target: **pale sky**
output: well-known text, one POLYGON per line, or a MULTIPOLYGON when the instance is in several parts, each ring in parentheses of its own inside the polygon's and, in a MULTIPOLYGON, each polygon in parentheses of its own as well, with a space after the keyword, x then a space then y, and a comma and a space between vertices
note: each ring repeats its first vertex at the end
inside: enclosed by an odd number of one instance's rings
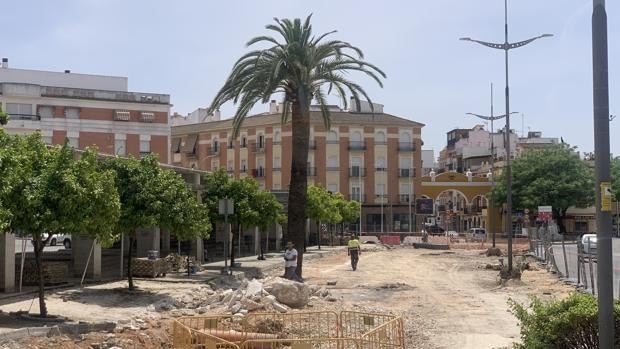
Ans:
MULTIPOLYGON (((236 59, 247 50, 244 46, 249 38, 267 33, 263 26, 271 23, 273 17, 286 18, 304 17, 313 12, 314 33, 338 30, 334 38, 350 42, 363 50, 367 60, 381 67, 389 75, 382 90, 365 77, 354 75, 376 102, 384 104, 386 112, 427 124, 422 133, 426 148, 438 151, 445 146, 447 131, 457 127, 473 127, 478 121, 466 116, 465 112, 490 113, 490 82, 495 84, 495 114, 504 112, 504 52, 457 40, 465 36, 486 41, 503 42, 503 1, 499 0, 316 1, 270 0, 253 1, 61 0, 52 1, 8 0, 3 2, 0 56, 9 58, 10 67, 48 70, 128 76, 130 90, 171 94, 174 111, 185 114, 199 107, 206 107, 223 83, 236 59)), ((584 151, 593 150, 591 39, 591 0, 510 0, 509 5, 510 41, 519 41, 544 33, 552 33, 556 37, 543 39, 511 52, 510 59, 511 110, 524 113, 524 130, 543 131, 544 136, 560 137, 584 151)), ((607 1, 609 34, 610 112, 618 115, 620 46, 620 4, 616 1, 607 1)), ((611 137, 611 151, 620 155, 620 137, 611 137)), ((224 117, 231 116, 235 109, 230 103, 221 110, 224 117)), ((620 131, 620 117, 611 123, 611 135, 620 131)), ((521 133, 521 115, 513 118, 512 127, 521 133)), ((267 111, 267 106, 257 106, 256 112, 267 111)))

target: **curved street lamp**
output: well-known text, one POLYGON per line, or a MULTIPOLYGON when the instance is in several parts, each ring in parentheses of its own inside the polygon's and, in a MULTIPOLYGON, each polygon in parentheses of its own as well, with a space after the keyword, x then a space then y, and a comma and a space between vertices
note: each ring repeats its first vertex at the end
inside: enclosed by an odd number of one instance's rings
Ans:
POLYGON ((509 96, 508 51, 514 49, 522 47, 538 39, 553 36, 552 34, 544 34, 522 41, 511 43, 508 40, 508 25, 507 0, 505 0, 505 39, 504 43, 494 43, 477 40, 467 37, 460 38, 460 40, 473 42, 484 46, 505 51, 505 102, 506 110, 505 114, 507 131, 505 136, 506 162, 507 192, 507 215, 506 219, 508 223, 508 267, 509 275, 512 271, 513 267, 512 244, 512 177, 510 153, 510 119, 509 96))

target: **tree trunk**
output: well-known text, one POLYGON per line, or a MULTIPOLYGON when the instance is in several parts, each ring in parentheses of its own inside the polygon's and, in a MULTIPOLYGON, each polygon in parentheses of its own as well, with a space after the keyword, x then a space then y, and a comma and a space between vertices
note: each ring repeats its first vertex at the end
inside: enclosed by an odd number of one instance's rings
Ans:
POLYGON ((131 236, 129 238, 129 245, 128 258, 127 265, 128 287, 130 291, 136 290, 133 281, 132 269, 131 267, 132 255, 133 247, 135 243, 135 238, 131 236))
POLYGON ((237 233, 233 232, 232 235, 230 250, 230 266, 231 268, 234 267, 235 259, 235 241, 238 239, 236 238, 238 235, 238 231, 240 228, 239 224, 237 228, 237 233))
POLYGON ((47 317, 47 309, 45 301, 44 286, 44 282, 43 267, 42 256, 43 250, 45 243, 35 238, 33 242, 34 247, 35 259, 36 266, 38 279, 38 291, 39 301, 40 317, 47 317))
POLYGON ((297 274, 301 279, 303 270, 303 249, 305 244, 306 230, 305 208, 307 200, 307 167, 310 123, 309 108, 306 95, 302 88, 298 88, 296 96, 292 96, 292 151, 291 174, 289 189, 288 206, 288 223, 287 225, 289 237, 298 249, 297 268, 297 274))
POLYGON ((321 225, 320 221, 317 221, 317 241, 318 249, 321 250, 321 225))

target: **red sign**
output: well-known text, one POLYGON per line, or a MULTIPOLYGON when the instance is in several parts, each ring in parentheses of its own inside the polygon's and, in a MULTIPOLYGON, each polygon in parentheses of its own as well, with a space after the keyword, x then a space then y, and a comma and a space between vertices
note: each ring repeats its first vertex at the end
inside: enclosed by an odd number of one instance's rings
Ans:
POLYGON ((552 220, 552 212, 539 212, 538 215, 538 219, 544 221, 548 221, 552 220))

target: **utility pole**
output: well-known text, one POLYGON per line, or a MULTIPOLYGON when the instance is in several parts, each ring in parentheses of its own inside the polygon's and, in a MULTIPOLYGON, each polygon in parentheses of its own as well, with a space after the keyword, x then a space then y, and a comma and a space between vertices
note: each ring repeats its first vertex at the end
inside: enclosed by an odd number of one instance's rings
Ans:
POLYGON ((536 40, 541 38, 553 36, 552 34, 545 34, 522 41, 511 43, 508 40, 508 21, 507 0, 505 0, 505 24, 504 29, 505 35, 505 39, 504 43, 491 43, 472 39, 468 37, 459 39, 476 43, 495 49, 505 50, 505 85, 506 127, 505 139, 506 161, 507 195, 507 213, 506 217, 508 228, 508 270, 510 275, 513 268, 512 241, 512 179, 510 138, 510 112, 509 73, 508 54, 509 50, 522 47, 536 40))
POLYGON ((598 320, 599 330, 599 348, 604 349, 612 349, 614 345, 613 262, 611 233, 612 233, 610 171, 609 99, 608 80, 608 53, 607 18, 604 0, 593 0, 592 27, 593 94, 593 110, 595 153, 596 195, 596 214, 598 246, 597 276, 599 289, 598 302, 599 316, 598 320))

